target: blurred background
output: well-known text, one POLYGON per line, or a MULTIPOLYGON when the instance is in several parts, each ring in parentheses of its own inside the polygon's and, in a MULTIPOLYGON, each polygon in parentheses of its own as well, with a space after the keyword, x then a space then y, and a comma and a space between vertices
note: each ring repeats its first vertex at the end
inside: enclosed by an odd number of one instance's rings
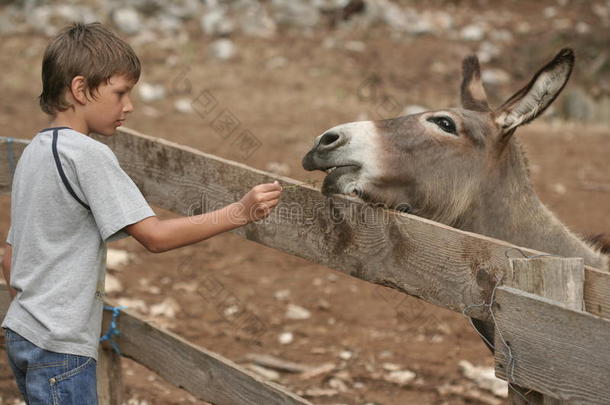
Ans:
MULTIPOLYGON (((564 46, 576 51, 576 65, 569 84, 544 117, 517 131, 529 154, 533 184, 544 202, 574 231, 585 236, 610 230, 610 1, 560 0, 531 1, 437 0, 260 0, 211 1, 191 0, 72 1, 0 0, 0 135, 31 139, 49 120, 38 108, 41 57, 50 38, 71 21, 106 23, 133 46, 143 63, 142 77, 134 90, 135 110, 125 125, 146 134, 161 137, 264 170, 306 181, 323 178, 303 170, 299 162, 318 135, 334 125, 351 121, 381 119, 458 105, 461 59, 476 53, 482 63, 483 79, 492 106, 497 106, 529 81, 532 75, 564 46)), ((310 366, 333 364, 327 371, 307 379, 291 374, 266 375, 317 404, 504 404, 503 393, 473 379, 474 367, 492 367, 493 359, 462 316, 229 235, 223 235, 210 241, 159 255, 150 254, 133 240, 113 242, 109 275, 108 295, 191 341, 246 365, 245 356, 252 353, 270 354, 310 366), (244 310, 256 315, 265 325, 264 335, 252 337, 235 325, 236 313, 244 310), (220 282, 232 298, 228 302, 202 299, 196 289, 210 277, 220 282)), ((124 361, 126 404, 204 404, 136 364, 124 361)), ((3 355, 0 361, 0 403, 18 403, 18 393, 3 355)), ((9 224, 10 196, 0 196, 0 235, 5 238, 9 224)), ((171 213, 155 208, 160 217, 172 217, 171 213)))

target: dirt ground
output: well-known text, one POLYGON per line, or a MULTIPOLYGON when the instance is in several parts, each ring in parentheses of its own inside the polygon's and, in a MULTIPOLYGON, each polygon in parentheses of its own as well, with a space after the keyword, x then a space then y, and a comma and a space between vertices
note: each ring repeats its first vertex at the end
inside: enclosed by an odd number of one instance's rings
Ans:
MULTIPOLYGON (((132 238, 108 245, 133 253, 133 262, 110 272, 121 281, 125 290, 110 297, 140 299, 150 307, 171 297, 180 307, 174 318, 154 318, 158 322, 192 342, 241 363, 248 353, 262 353, 313 366, 333 362, 342 373, 333 380, 327 375, 303 381, 295 375, 282 374, 278 383, 318 404, 484 404, 476 399, 439 392, 441 386, 470 384, 460 373, 458 362, 465 359, 476 365, 493 366, 493 359, 462 314, 454 313, 311 263, 226 234, 195 245, 162 254, 150 254, 132 238), (212 277, 265 324, 265 332, 254 339, 238 327, 227 308, 236 304, 203 299, 188 286, 199 286, 212 277), (416 372, 417 379, 403 387, 383 380, 385 362, 416 372), (309 320, 290 320, 285 317, 288 304, 296 304, 312 311, 309 320), (333 396, 306 396, 311 388, 336 388, 338 378, 348 389, 333 396), (292 331, 294 342, 280 345, 278 335, 292 331)), ((235 38, 239 57, 224 63, 205 58, 208 39, 193 34, 190 41, 178 46, 157 44, 135 47, 144 64, 142 81, 165 85, 169 92, 164 99, 147 104, 139 101, 127 125, 143 133, 164 138, 264 170, 272 163, 283 164, 287 175, 300 180, 321 179, 321 175, 304 172, 299 162, 312 144, 314 137, 336 124, 357 120, 383 118, 388 112, 382 97, 390 97, 402 106, 418 104, 435 109, 458 104, 460 59, 474 50, 471 43, 432 36, 394 39, 384 27, 364 31, 318 30, 305 35, 288 30, 273 39, 235 38), (260 141, 260 147, 247 157, 214 131, 210 117, 177 112, 173 103, 181 97, 192 101, 206 89, 217 100, 219 108, 230 113, 260 141), (352 39, 367 44, 364 53, 322 45, 331 36, 340 44, 352 39), (363 94, 361 87, 375 77, 375 92, 363 94)), ((610 128, 544 120, 519 130, 518 134, 528 151, 533 182, 543 201, 575 232, 586 235, 610 231, 610 128)), ((0 136, 30 138, 48 122, 35 103, 39 91, 40 59, 47 39, 22 35, 3 38, 0 44, 0 136)), ((579 45, 568 36, 552 35, 543 23, 536 25, 543 6, 523 1, 499 10, 530 22, 537 32, 516 37, 513 49, 490 64, 514 75, 511 84, 487 89, 496 105, 519 88, 534 71, 565 45, 579 45)), ((131 404, 204 404, 128 359, 124 363, 125 399, 131 404)), ((3 353, 0 357, 0 403, 13 403, 18 394, 3 353)), ((5 237, 9 226, 10 196, 0 196, 0 237, 5 237)), ((577 61, 575 79, 593 50, 582 50, 583 62, 577 61)), ((580 1, 569 12, 582 14, 584 21, 590 17, 580 1)), ((171 213, 155 208, 161 218, 173 217, 171 213)), ((467 6, 477 2, 455 2, 467 6)))

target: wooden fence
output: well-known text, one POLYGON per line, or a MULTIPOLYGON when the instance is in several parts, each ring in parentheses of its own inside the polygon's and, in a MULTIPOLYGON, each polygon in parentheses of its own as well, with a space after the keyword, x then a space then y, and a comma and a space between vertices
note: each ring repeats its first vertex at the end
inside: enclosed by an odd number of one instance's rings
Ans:
MULTIPOLYGON (((539 403, 610 404, 610 353, 605 344, 610 338, 610 274, 567 259, 543 257, 522 261, 510 257, 534 256, 541 253, 487 237, 458 230, 414 216, 364 205, 341 196, 326 198, 315 189, 288 178, 280 177, 164 140, 143 135, 128 129, 120 129, 114 137, 95 137, 115 152, 123 168, 131 177, 150 203, 182 215, 192 215, 218 208, 235 201, 256 184, 279 179, 285 189, 281 203, 265 221, 240 228, 233 232, 247 239, 343 272, 366 281, 389 287, 431 303, 486 321, 494 321, 496 326, 496 374, 520 387, 510 402, 539 403), (541 273, 538 263, 553 269, 541 273), (569 294, 560 294, 566 285, 570 285, 569 294), (563 266, 571 270, 559 272, 563 266)), ((179 337, 143 321, 128 311, 119 320, 121 335, 118 339, 122 352, 199 398, 215 404, 303 404, 307 401, 242 369, 228 360, 185 341, 179 337)), ((118 403, 112 394, 121 391, 111 386, 120 383, 118 357, 105 350, 99 365, 108 379, 100 384, 100 392, 109 403, 118 403)), ((0 157, 7 156, 9 147, 16 160, 28 141, 0 142, 0 157)), ((7 164, 0 160, 0 192, 10 192, 12 173, 7 164)), ((3 298, 0 314, 6 310, 7 298, 3 298)))

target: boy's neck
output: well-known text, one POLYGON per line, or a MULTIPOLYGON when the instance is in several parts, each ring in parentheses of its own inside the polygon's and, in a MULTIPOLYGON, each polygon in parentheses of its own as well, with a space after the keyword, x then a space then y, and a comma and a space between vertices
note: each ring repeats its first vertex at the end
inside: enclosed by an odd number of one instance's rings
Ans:
POLYGON ((76 131, 89 136, 89 129, 85 121, 72 109, 69 109, 61 112, 58 112, 52 120, 51 127, 68 127, 76 131))

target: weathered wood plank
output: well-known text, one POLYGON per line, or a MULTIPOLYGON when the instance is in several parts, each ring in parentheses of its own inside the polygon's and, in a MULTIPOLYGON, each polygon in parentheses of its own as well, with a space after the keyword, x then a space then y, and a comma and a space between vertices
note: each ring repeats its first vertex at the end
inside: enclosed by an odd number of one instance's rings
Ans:
POLYGON ((98 401, 99 405, 123 405, 123 389, 121 356, 112 350, 101 345, 98 352, 98 357, 96 375, 97 373, 97 383, 98 401))
POLYGON ((187 341, 175 334, 142 320, 128 311, 122 311, 117 323, 121 334, 116 340, 123 356, 133 359, 156 373, 172 384, 184 389, 198 398, 217 405, 233 405, 237 404, 250 405, 266 404, 273 405, 284 405, 309 404, 311 403, 289 392, 279 385, 265 381, 257 375, 242 368, 226 358, 187 341))
MULTIPOLYGON (((253 185, 278 179, 285 188, 280 205, 264 223, 248 225, 234 232, 248 239, 329 267, 373 283, 391 287, 434 304, 460 312, 467 308, 467 315, 483 320, 489 320, 486 308, 469 306, 488 302, 494 285, 508 266, 508 256, 519 255, 509 243, 466 232, 414 216, 366 206, 343 197, 326 198, 313 188, 301 185, 293 179, 280 177, 164 140, 143 135, 128 129, 120 129, 114 137, 94 137, 113 148, 122 166, 140 188, 149 202, 182 215, 192 215, 221 207, 240 198, 253 185)), ((587 311, 610 319, 610 274, 586 268, 585 299, 587 311)), ((0 179, 7 174, 7 165, 0 162, 0 179)), ((526 255, 541 253, 521 248, 526 255)))
POLYGON ((520 290, 556 301, 561 302, 565 307, 579 311, 584 310, 583 286, 585 276, 583 258, 565 258, 548 256, 529 259, 523 258, 511 259, 505 276, 504 286, 516 288, 520 290))
MULTIPOLYGON (((584 307, 583 295, 584 277, 584 262, 582 258, 564 258, 547 256, 529 259, 523 258, 511 259, 509 267, 505 277, 504 285, 556 301, 560 302, 570 309, 582 311, 584 307)), ((511 384, 509 392, 509 404, 520 405, 525 401, 532 405, 569 405, 568 401, 561 400, 516 386, 511 384)), ((498 348, 504 343, 497 332, 495 344, 498 348)))
POLYGON ((511 351, 513 362, 509 361, 508 348, 502 344, 496 345, 496 375, 520 386, 533 389, 547 395, 557 397, 575 404, 610 404, 610 349, 608 345, 610 338, 610 321, 582 312, 575 311, 561 306, 555 301, 509 287, 499 287, 496 291, 495 304, 496 331, 500 331, 511 351))
MULTIPOLYGON (((199 399, 218 405, 311 405, 311 403, 287 391, 279 385, 264 381, 259 377, 217 354, 190 343, 176 335, 139 318, 128 310, 124 310, 118 319, 117 326, 121 332, 120 336, 114 339, 119 345, 122 355, 132 359, 148 368, 176 386, 184 389, 199 399)), ((0 318, 4 318, 10 302, 6 285, 0 285, 0 318)), ((110 312, 104 312, 104 331, 111 317, 110 312)))

